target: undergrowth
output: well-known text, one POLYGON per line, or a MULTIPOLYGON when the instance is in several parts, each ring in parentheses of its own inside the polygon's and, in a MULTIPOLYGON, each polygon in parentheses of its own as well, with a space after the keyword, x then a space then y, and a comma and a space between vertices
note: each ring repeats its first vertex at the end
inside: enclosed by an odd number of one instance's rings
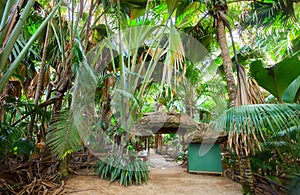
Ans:
POLYGON ((140 185, 144 182, 147 183, 148 179, 149 170, 147 162, 144 162, 138 158, 133 156, 130 156, 130 158, 125 158, 120 155, 110 155, 112 156, 107 156, 98 161, 96 165, 96 171, 99 176, 103 179, 107 179, 111 182, 117 181, 118 179, 120 184, 126 186, 134 184, 139 185, 140 185))

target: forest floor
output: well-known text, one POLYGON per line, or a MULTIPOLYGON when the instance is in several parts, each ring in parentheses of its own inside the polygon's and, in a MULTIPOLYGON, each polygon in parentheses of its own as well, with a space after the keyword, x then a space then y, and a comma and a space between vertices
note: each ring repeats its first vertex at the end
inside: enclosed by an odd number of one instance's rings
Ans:
POLYGON ((234 182, 228 178, 220 176, 201 174, 193 174, 187 173, 187 168, 182 168, 179 164, 153 152, 150 153, 150 167, 151 167, 148 184, 137 186, 135 185, 126 187, 122 186, 117 182, 110 184, 108 180, 103 180, 96 176, 82 176, 76 175, 70 176, 67 180, 66 179, 63 194, 82 195, 107 195, 105 194, 118 195, 122 194, 131 195, 155 195, 163 195, 184 194, 193 195, 191 194, 199 195, 203 194, 208 195, 216 195, 222 194, 231 195, 242 194, 242 188, 240 184, 234 182))

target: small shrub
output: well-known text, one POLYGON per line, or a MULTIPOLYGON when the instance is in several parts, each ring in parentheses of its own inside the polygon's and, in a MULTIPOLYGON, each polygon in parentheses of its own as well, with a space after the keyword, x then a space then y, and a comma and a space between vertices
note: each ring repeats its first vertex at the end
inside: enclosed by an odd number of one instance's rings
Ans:
POLYGON ((96 168, 97 174, 103 179, 109 179, 111 183, 112 182, 119 179, 119 183, 122 185, 126 186, 134 184, 139 185, 140 185, 144 182, 147 183, 148 179, 149 170, 148 165, 148 163, 143 162, 139 159, 137 157, 131 158, 133 157, 132 155, 129 159, 125 158, 120 155, 110 155, 112 156, 107 156, 97 163, 96 168))

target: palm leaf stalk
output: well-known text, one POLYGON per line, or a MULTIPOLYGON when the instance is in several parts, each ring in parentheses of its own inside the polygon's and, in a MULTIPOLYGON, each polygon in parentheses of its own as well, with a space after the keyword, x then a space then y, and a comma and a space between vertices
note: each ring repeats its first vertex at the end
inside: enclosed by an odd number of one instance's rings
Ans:
POLYGON ((0 33, 0 43, 2 44, 3 41, 5 37, 6 31, 6 29, 9 27, 5 24, 7 23, 8 16, 9 18, 10 11, 13 5, 14 1, 7 1, 7 4, 6 2, 4 13, 3 13, 0 25, 0 31, 3 31, 1 32, 0 33))
MULTIPOLYGON (((13 48, 14 44, 18 37, 20 33, 27 18, 31 12, 31 8, 33 5, 35 1, 36 0, 30 0, 26 5, 16 25, 12 31, 8 36, 9 36, 9 40, 8 38, 6 44, 4 38, 4 43, 1 43, 1 45, 4 49, 3 50, 0 54, 1 54, 0 65, 0 69, 3 69, 6 64, 7 64, 7 60, 13 48)), ((8 3, 9 5, 9 1, 7 1, 8 3)), ((3 32, 1 33, 5 33, 7 32, 3 32)), ((15 11, 17 11, 16 9, 15 11)))

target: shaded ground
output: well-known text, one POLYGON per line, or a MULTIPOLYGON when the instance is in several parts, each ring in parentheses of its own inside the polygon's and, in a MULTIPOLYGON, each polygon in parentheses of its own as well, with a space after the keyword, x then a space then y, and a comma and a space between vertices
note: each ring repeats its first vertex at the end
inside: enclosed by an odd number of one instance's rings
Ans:
POLYGON ((151 169, 149 177, 149 181, 147 185, 123 187, 117 182, 110 184, 110 181, 102 180, 96 176, 72 176, 65 182, 64 193, 69 194, 86 195, 109 194, 113 195, 126 194, 142 195, 161 194, 171 194, 169 195, 178 194, 196 194, 194 195, 204 194, 208 195, 223 194, 229 195, 242 194, 241 185, 232 181, 228 178, 219 176, 194 174, 188 174, 186 168, 180 167, 176 162, 170 162, 160 155, 152 154, 151 152, 151 159, 150 161, 151 169))

